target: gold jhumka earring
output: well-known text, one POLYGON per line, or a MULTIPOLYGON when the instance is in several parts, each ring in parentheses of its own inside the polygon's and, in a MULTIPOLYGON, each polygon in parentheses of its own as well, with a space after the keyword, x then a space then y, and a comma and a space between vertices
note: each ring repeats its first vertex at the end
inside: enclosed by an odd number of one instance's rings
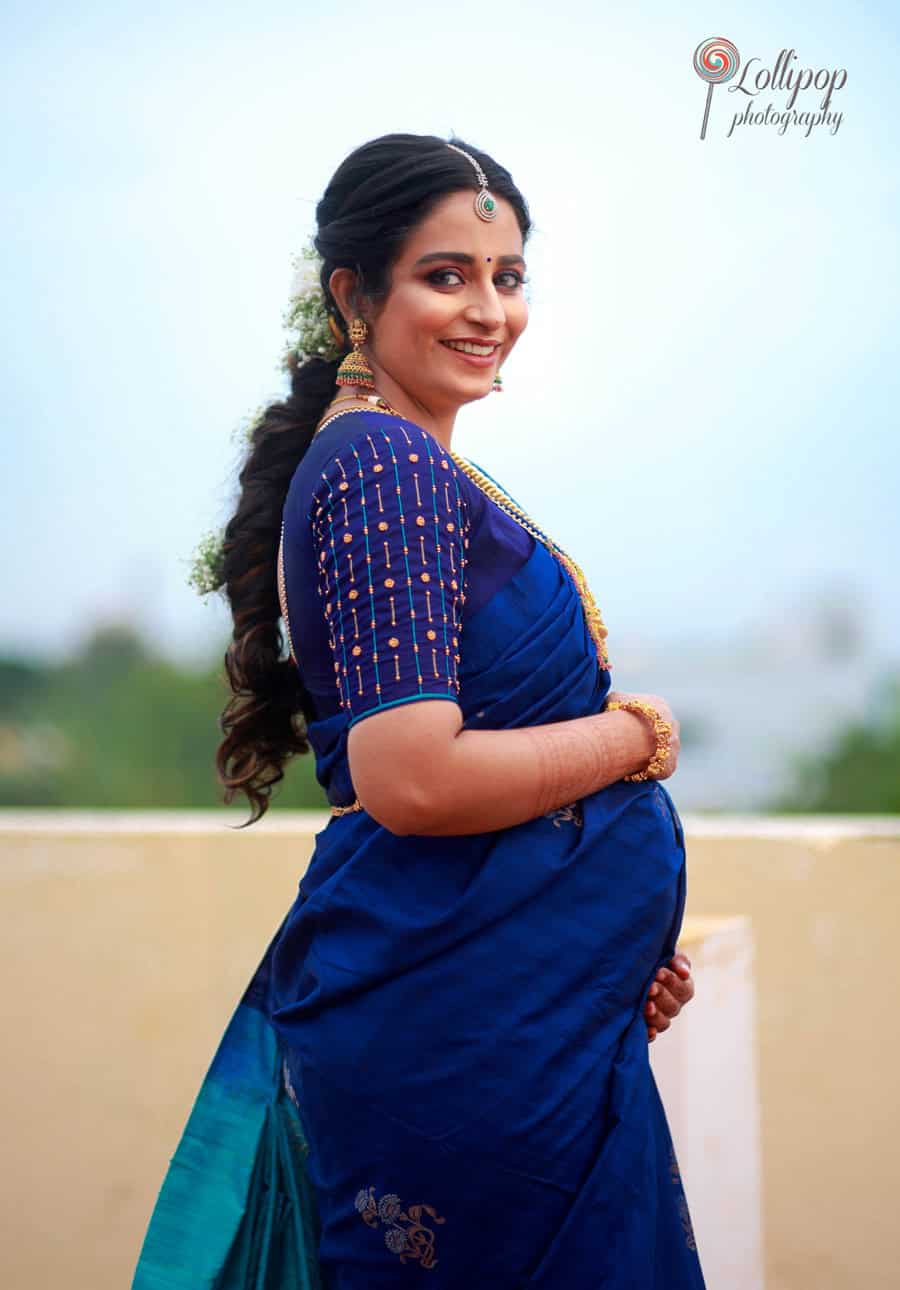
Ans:
POLYGON ((361 348, 367 337, 368 331, 365 321, 357 316, 352 321, 349 328, 349 338, 353 348, 341 362, 336 375, 336 384, 344 386, 357 386, 369 390, 375 390, 374 375, 361 348))

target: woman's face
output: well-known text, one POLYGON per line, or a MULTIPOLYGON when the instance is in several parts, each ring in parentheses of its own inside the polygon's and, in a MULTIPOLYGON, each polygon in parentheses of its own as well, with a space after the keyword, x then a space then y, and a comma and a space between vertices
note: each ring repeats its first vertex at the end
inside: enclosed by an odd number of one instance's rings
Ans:
POLYGON ((528 309, 524 296, 525 267, 522 237, 512 205, 497 198, 497 217, 489 223, 476 216, 472 189, 449 194, 411 234, 393 267, 389 294, 374 314, 366 349, 373 363, 417 403, 436 416, 453 412, 465 403, 484 397, 492 390, 493 379, 527 324, 528 309))

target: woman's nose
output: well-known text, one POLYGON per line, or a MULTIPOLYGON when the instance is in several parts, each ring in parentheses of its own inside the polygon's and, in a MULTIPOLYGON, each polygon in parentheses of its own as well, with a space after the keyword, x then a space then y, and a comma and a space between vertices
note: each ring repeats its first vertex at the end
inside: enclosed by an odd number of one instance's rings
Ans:
POLYGON ((474 294, 467 304, 464 314, 467 320, 478 324, 487 329, 494 329, 502 325, 505 320, 505 312, 502 300, 493 284, 489 283, 474 294))

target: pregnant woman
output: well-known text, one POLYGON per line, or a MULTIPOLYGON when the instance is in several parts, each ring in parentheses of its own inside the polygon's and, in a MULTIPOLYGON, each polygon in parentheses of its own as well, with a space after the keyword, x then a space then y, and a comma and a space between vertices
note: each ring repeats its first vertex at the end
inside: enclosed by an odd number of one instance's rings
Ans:
MULTIPOLYGON (((287 759, 311 746, 331 810, 296 898, 225 1034, 159 1196, 134 1282, 137 1287, 368 1290, 402 1287, 583 1290, 693 1290, 704 1286, 678 1167, 648 1058, 648 1042, 692 992, 688 964, 674 954, 685 901, 684 832, 663 780, 676 768, 679 728, 662 698, 611 693, 606 629, 578 566, 489 475, 451 447, 458 409, 499 387, 501 368, 526 326, 524 245, 531 227, 526 203, 506 170, 473 146, 426 136, 390 135, 359 148, 339 167, 317 208, 321 300, 328 326, 316 331, 308 293, 294 317, 305 339, 290 359, 293 393, 256 423, 237 510, 226 531, 221 574, 235 623, 226 662, 233 695, 224 715, 219 768, 229 799, 242 790, 258 819, 287 759)), ((563 429, 550 424, 521 448, 539 457, 560 451, 563 429)))

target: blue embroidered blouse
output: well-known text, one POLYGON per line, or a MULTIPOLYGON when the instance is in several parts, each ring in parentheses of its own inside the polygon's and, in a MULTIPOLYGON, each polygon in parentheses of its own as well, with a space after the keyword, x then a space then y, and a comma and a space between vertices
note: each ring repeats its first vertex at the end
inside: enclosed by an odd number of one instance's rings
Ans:
POLYGON ((350 725, 385 708, 423 699, 459 700, 461 644, 465 621, 522 567, 533 550, 535 539, 484 497, 432 435, 409 422, 375 413, 356 413, 337 418, 316 437, 294 478, 285 505, 284 569, 291 640, 306 686, 312 694, 318 718, 345 711, 350 725))

